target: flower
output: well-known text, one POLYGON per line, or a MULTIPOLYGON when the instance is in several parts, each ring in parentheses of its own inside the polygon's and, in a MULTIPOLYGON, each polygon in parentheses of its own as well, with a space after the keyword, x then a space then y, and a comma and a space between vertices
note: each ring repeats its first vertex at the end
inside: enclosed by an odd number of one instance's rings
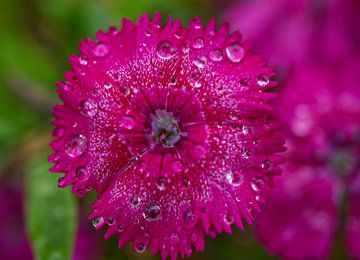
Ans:
POLYGON ((271 253, 278 255, 286 259, 328 259, 336 235, 340 228, 340 214, 341 206, 346 200, 347 216, 345 224, 346 242, 349 256, 358 259, 360 255, 360 248, 357 240, 360 235, 360 214, 359 210, 360 172, 360 100, 359 83, 353 80, 360 67, 359 62, 348 59, 344 63, 317 67, 306 66, 297 68, 289 78, 286 83, 277 105, 276 113, 285 126, 288 150, 288 162, 285 168, 286 172, 282 178, 278 180, 275 192, 268 195, 268 202, 256 217, 256 231, 259 238, 271 253))
POLYGON ((266 91, 274 86, 272 69, 266 67, 260 57, 251 55, 248 47, 241 42, 241 36, 237 31, 228 37, 228 25, 224 24, 216 31, 214 19, 204 28, 199 17, 191 20, 188 29, 184 28, 179 20, 169 21, 162 28, 160 14, 156 13, 152 22, 147 14, 140 17, 137 24, 124 19, 121 31, 111 27, 108 32, 98 32, 95 41, 88 39, 80 45, 81 56, 71 56, 72 71, 65 74, 66 81, 59 84, 58 94, 65 104, 54 107, 55 140, 50 144, 55 153, 48 159, 55 164, 51 171, 66 173, 59 181, 60 188, 72 184, 72 190, 80 197, 94 189, 99 193, 90 217, 96 230, 107 224, 106 238, 115 235, 119 237, 119 246, 123 247, 132 240, 134 250, 141 253, 150 248, 153 253, 160 251, 163 258, 191 255, 193 245, 197 251, 203 250, 205 233, 213 237, 224 231, 231 234, 233 223, 243 229, 242 218, 250 224, 252 217, 252 211, 257 209, 262 192, 272 185, 272 176, 280 173, 279 163, 283 160, 277 153, 284 151, 283 140, 278 133, 278 123, 272 119, 270 101, 275 97, 275 93, 266 91))
POLYGON ((269 57, 270 63, 276 65, 279 69, 288 70, 291 65, 308 62, 317 62, 321 59, 328 60, 341 59, 346 55, 359 55, 360 29, 359 21, 360 9, 359 1, 355 0, 331 0, 325 1, 303 0, 255 0, 251 1, 239 1, 230 6, 223 14, 223 19, 230 21, 233 27, 240 30, 244 33, 254 46, 255 50, 269 57))

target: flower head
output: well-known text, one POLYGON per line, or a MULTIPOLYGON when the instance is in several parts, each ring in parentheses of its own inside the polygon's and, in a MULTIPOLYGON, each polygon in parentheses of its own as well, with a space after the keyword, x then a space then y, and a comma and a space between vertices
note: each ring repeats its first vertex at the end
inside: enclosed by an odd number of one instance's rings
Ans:
POLYGON ((81 197, 94 188, 98 193, 98 199, 93 205, 93 212, 90 217, 96 230, 107 224, 106 237, 118 235, 120 248, 133 240, 134 251, 141 252, 150 247, 153 253, 160 251, 163 257, 170 255, 174 259, 178 254, 190 256, 193 245, 197 251, 204 249, 204 236, 208 234, 213 236, 224 231, 230 234, 232 223, 243 229, 242 218, 251 223, 252 211, 257 209, 263 190, 271 186, 272 176, 282 172, 278 166, 282 158, 275 154, 284 150, 283 140, 277 133, 278 124, 270 117, 270 102, 276 94, 265 91, 276 84, 270 80, 273 73, 258 56, 251 55, 249 48, 242 43, 240 34, 236 32, 228 36, 228 26, 224 24, 216 31, 214 19, 205 28, 199 18, 191 19, 187 30, 178 20, 168 22, 162 28, 160 14, 156 13, 152 22, 147 14, 140 17, 137 24, 125 19, 121 31, 111 27, 108 32, 98 32, 95 41, 88 39, 80 45, 81 56, 71 56, 72 71, 65 74, 66 81, 59 84, 58 94, 65 104, 56 106, 54 110, 56 129, 54 133, 56 140, 51 143, 54 153, 49 159, 56 164, 51 170, 66 173, 59 181, 60 188, 71 184, 74 192, 81 197))
POLYGON ((268 203, 264 206, 264 210, 256 215, 257 227, 256 232, 269 251, 286 259, 328 259, 335 236, 339 229, 341 204, 347 200, 347 216, 345 225, 348 254, 356 259, 360 257, 360 248, 358 242, 360 230, 359 192, 360 184, 360 137, 360 95, 358 83, 352 78, 360 68, 359 63, 347 59, 342 65, 315 67, 307 66, 297 68, 287 82, 277 105, 277 114, 286 127, 286 131, 288 150, 288 163, 286 167, 286 173, 278 182, 274 193, 269 194, 268 203))

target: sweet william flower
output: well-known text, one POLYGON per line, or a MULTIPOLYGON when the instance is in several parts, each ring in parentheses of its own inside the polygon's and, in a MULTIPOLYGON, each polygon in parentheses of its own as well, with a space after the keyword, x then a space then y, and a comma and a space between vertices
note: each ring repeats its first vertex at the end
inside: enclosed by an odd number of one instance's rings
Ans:
POLYGON ((142 253, 149 247, 153 253, 160 251, 163 258, 191 255, 193 246, 197 252, 203 250, 205 234, 215 237, 218 232, 232 233, 232 223, 243 229, 242 219, 251 224, 253 211, 258 209, 262 192, 272 186, 272 176, 280 173, 279 163, 283 160, 277 153, 284 150, 283 140, 277 133, 278 123, 272 119, 270 102, 276 94, 266 91, 276 84, 270 79, 274 74, 260 57, 251 54, 248 47, 244 45, 238 32, 228 35, 228 25, 223 23, 217 31, 213 19, 205 28, 199 18, 190 19, 188 30, 179 21, 170 19, 162 28, 160 14, 156 13, 152 21, 147 14, 141 16, 136 24, 124 19, 121 31, 111 27, 108 32, 98 32, 95 40, 87 39, 80 44, 81 56, 71 56, 72 71, 65 74, 65 82, 59 83, 58 93, 64 104, 54 107, 55 140, 51 143, 54 153, 49 160, 55 164, 51 171, 66 173, 59 180, 59 187, 72 186, 72 191, 81 196, 94 189, 99 193, 90 216, 96 229, 108 225, 105 237, 118 236, 120 248, 133 241, 133 250, 142 253))
POLYGON ((256 214, 256 232, 259 238, 270 252, 280 256, 284 259, 329 259, 331 251, 336 235, 341 232, 345 233, 345 241, 347 253, 351 259, 360 259, 360 249, 358 241, 360 235, 360 212, 359 208, 360 180, 360 93, 359 83, 353 79, 360 69, 360 63, 350 58, 340 63, 317 66, 307 64, 297 68, 288 79, 278 101, 276 113, 285 126, 288 150, 287 154, 288 160, 283 177, 278 179, 276 190, 267 197, 267 203, 261 212, 256 214), (340 228, 341 204, 346 205, 345 220, 345 232, 340 228))

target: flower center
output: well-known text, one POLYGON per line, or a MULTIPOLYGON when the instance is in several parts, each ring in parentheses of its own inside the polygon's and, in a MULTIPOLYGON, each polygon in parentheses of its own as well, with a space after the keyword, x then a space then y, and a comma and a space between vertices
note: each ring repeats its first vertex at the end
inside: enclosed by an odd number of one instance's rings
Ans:
POLYGON ((152 130, 152 135, 156 143, 160 144, 165 147, 173 147, 181 138, 181 136, 185 134, 181 132, 179 126, 178 120, 175 119, 172 112, 168 112, 164 110, 156 110, 154 115, 152 115, 152 120, 151 124, 152 130))

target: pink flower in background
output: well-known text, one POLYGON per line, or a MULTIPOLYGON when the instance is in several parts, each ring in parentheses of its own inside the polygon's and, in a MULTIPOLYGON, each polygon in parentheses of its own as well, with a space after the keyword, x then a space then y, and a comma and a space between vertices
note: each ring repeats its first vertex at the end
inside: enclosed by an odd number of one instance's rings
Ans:
POLYGON ((153 253, 160 251, 163 258, 192 255, 192 245, 198 251, 204 250, 204 238, 205 234, 215 237, 218 232, 232 233, 232 223, 243 229, 242 219, 251 224, 253 211, 257 210, 263 191, 272 186, 272 176, 281 173, 278 164, 282 162, 282 157, 275 154, 284 150, 283 140, 277 133, 278 123, 271 119, 269 104, 276 94, 266 91, 276 84, 269 79, 274 75, 260 57, 251 55, 248 46, 244 45, 238 32, 228 35, 228 25, 223 25, 216 31, 214 19, 205 28, 199 18, 191 19, 187 30, 179 21, 169 19, 165 26, 161 26, 161 17, 157 12, 152 22, 147 14, 140 17, 137 24, 125 19, 121 31, 111 27, 109 32, 98 32, 96 41, 88 39, 80 44, 81 56, 71 56, 72 71, 65 74, 66 81, 58 84, 58 93, 64 104, 54 108, 56 130, 53 135, 57 138, 50 144, 55 153, 48 159, 55 164, 51 171, 66 173, 59 181, 60 188, 72 184, 72 191, 81 197, 95 188, 99 197, 93 205, 93 212, 90 217, 96 230, 107 224, 106 238, 114 235, 118 236, 120 248, 132 241, 134 250, 142 253, 149 247, 153 253))
POLYGON ((269 200, 262 212, 257 215, 257 226, 256 231, 260 239, 271 253, 281 256, 286 259, 323 259, 328 257, 337 232, 340 225, 340 208, 343 198, 347 201, 348 212, 345 225, 346 233, 346 243, 349 255, 356 258, 360 258, 360 247, 358 241, 360 234, 360 219, 359 202, 360 180, 360 92, 359 83, 352 78, 360 71, 360 64, 350 59, 343 63, 314 68, 309 66, 296 68, 287 80, 277 106, 277 114, 286 127, 286 131, 288 150, 288 161, 283 179, 277 181, 278 186, 274 193, 269 194, 269 200))
POLYGON ((344 55, 359 55, 360 31, 360 6, 359 1, 354 0, 249 0, 247 1, 237 1, 224 12, 223 20, 231 22, 232 28, 242 31, 248 40, 254 45, 254 49, 268 57, 271 64, 278 66, 281 70, 288 70, 291 65, 312 61, 318 62, 319 58, 324 59, 342 59, 344 55))

